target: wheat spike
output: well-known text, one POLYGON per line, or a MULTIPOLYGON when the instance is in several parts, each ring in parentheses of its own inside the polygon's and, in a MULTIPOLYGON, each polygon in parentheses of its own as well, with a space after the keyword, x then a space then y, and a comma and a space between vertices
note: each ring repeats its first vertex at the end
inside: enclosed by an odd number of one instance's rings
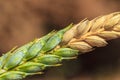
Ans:
POLYGON ((47 67, 60 66, 63 59, 64 60, 69 59, 73 59, 77 57, 80 53, 83 53, 91 51, 95 48, 93 47, 102 47, 107 45, 107 43, 106 41, 120 37, 120 12, 116 12, 108 15, 102 16, 100 16, 90 21, 86 19, 85 19, 79 23, 74 25, 71 24, 67 27, 66 28, 59 31, 58 32, 54 31, 43 37, 39 39, 34 40, 34 41, 27 44, 19 48, 13 48, 13 49, 2 56, 0 58, 0 80, 20 80, 24 78, 29 75, 42 74, 42 71, 47 67))

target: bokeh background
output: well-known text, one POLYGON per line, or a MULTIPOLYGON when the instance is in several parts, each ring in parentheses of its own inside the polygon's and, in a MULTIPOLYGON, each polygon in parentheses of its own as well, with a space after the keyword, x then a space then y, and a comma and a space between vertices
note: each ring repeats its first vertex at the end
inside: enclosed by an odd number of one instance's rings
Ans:
MULTIPOLYGON (((120 0, 1 0, 0 3, 0 54, 6 53, 8 51, 15 46, 20 46, 26 43, 42 36, 54 29, 58 30, 63 28, 72 22, 74 23, 78 23, 80 21, 85 18, 92 19, 96 17, 97 16, 106 14, 118 11, 120 11, 120 0)), ((97 48, 96 50, 86 54, 81 55, 75 60, 65 61, 63 62, 63 66, 55 68, 51 68, 46 70, 44 75, 41 75, 31 76, 23 80, 120 80, 120 49, 119 51, 120 43, 120 39, 116 39, 116 40, 109 41, 109 45, 103 48, 97 48)))

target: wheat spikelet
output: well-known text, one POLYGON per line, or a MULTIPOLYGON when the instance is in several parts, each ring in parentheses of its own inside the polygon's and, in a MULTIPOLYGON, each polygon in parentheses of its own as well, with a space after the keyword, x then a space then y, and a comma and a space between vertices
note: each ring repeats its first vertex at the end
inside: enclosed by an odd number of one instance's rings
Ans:
POLYGON ((59 66, 61 65, 62 60, 71 59, 77 58, 76 57, 80 54, 78 53, 83 53, 87 52, 92 51, 94 47, 101 47, 106 45, 107 43, 106 41, 120 37, 120 12, 116 12, 108 15, 98 17, 90 21, 86 19, 85 19, 79 23, 74 25, 70 25, 64 29, 57 32, 54 31, 43 37, 39 39, 34 40, 34 41, 27 44, 19 48, 18 49, 14 48, 13 49, 2 56, 0 58, 0 80, 19 80, 24 78, 29 75, 42 74, 42 71, 48 67, 59 66))
POLYGON ((78 49, 79 51, 85 53, 83 52, 88 52, 92 50, 93 50, 94 47, 101 47, 106 45, 108 43, 105 41, 113 39, 120 37, 120 12, 115 12, 117 13, 113 13, 108 15, 98 17, 90 21, 86 19, 81 22, 78 24, 77 24, 72 28, 65 33, 63 37, 63 41, 65 44, 66 42, 68 46, 74 49, 78 49), (69 35, 69 36, 70 37, 66 37, 68 36, 69 35), (69 34, 71 34, 73 35, 70 35, 69 34))

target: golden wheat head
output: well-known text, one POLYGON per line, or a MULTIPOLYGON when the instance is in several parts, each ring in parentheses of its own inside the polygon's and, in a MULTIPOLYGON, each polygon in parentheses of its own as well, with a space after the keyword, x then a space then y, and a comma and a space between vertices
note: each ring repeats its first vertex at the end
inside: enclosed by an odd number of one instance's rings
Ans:
POLYGON ((69 30, 64 34, 63 38, 63 42, 66 43, 67 43, 68 46, 72 48, 77 49, 81 52, 87 52, 91 51, 94 47, 101 47, 106 45, 107 43, 106 41, 108 40, 115 39, 119 37, 120 37, 120 12, 115 12, 117 13, 113 13, 108 15, 100 16, 90 21, 86 19, 75 25, 69 30))

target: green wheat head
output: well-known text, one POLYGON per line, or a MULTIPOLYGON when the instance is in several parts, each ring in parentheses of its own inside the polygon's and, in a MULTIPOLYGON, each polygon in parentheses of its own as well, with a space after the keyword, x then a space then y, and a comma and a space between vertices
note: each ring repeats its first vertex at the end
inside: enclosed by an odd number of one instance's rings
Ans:
POLYGON ((0 80, 20 80, 24 78, 29 75, 42 74, 43 70, 44 70, 48 67, 60 66, 62 61, 67 59, 69 59, 67 60, 76 58, 79 54, 87 52, 92 51, 94 47, 101 47, 106 45, 107 44, 106 40, 114 39, 120 37, 120 13, 118 12, 107 15, 98 17, 90 21, 86 19, 82 21, 78 24, 72 25, 74 24, 71 24, 65 28, 59 31, 53 31, 39 39, 35 39, 35 40, 27 44, 26 44, 19 48, 14 48, 5 54, 3 54, 0 58, 0 80))

